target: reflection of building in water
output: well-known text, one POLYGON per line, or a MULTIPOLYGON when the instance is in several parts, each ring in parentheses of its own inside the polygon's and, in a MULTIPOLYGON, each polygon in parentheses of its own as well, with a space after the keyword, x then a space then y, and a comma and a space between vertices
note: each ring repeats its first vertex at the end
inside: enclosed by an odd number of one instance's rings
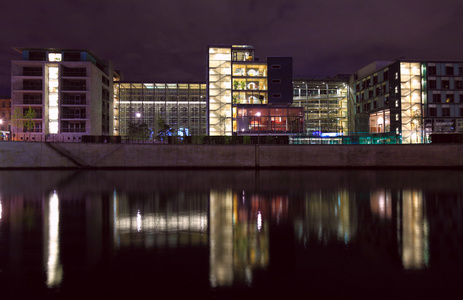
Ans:
POLYGON ((63 277, 62 266, 60 262, 60 252, 59 229, 59 200, 55 190, 49 197, 49 200, 45 204, 45 213, 46 217, 44 220, 44 238, 45 254, 44 261, 46 261, 45 268, 47 276, 47 286, 50 288, 56 287, 60 285, 63 277))
POLYGON ((406 269, 420 269, 425 267, 428 265, 429 255, 429 248, 428 244, 429 238, 427 221, 425 218, 425 209, 422 192, 418 190, 402 190, 402 202, 399 208, 402 221, 399 227, 400 233, 398 237, 399 241, 399 251, 401 255, 403 267, 406 269))
MULTIPOLYGON (((273 222, 277 226, 283 221, 288 220, 288 197, 284 196, 246 193, 245 191, 238 192, 224 191, 226 192, 211 191, 210 196, 210 279, 212 287, 229 286, 236 284, 252 285, 255 270, 267 268, 272 254, 270 250, 270 223, 273 222)), ((279 256, 277 260, 283 260, 279 256)), ((289 239, 294 238, 290 235, 289 239)))
POLYGON ((269 262, 269 219, 278 218, 283 211, 287 214, 287 198, 277 196, 270 199, 262 195, 258 194, 247 196, 244 190, 240 193, 234 193, 233 198, 234 209, 233 212, 234 221, 235 219, 233 240, 234 244, 233 254, 234 268, 236 273, 236 277, 243 279, 246 284, 251 284, 253 279, 252 272, 253 270, 266 267, 269 262))
POLYGON ((228 190, 224 191, 220 191, 212 190, 210 193, 210 202, 209 206, 210 220, 210 230, 209 234, 210 238, 210 282, 212 287, 223 286, 229 286, 233 284, 233 211, 232 192, 228 190))
POLYGON ((294 219, 295 227, 299 243, 305 245, 309 242, 325 243, 335 241, 341 241, 347 244, 352 238, 356 231, 356 211, 351 208, 351 204, 349 200, 349 195, 347 191, 344 190, 335 192, 328 192, 318 191, 306 194, 303 202, 300 208, 299 217, 294 219))
POLYGON ((375 190, 370 192, 370 204, 372 213, 379 216, 382 219, 386 219, 390 220, 392 217, 392 205, 391 190, 375 190))
POLYGON ((113 197, 113 209, 115 216, 115 239, 118 243, 117 247, 132 246, 136 246, 148 248, 172 248, 189 245, 206 245, 208 225, 207 216, 207 195, 203 195, 191 193, 187 195, 182 193, 176 194, 156 194, 147 199, 144 198, 140 199, 138 195, 123 194, 119 196, 116 192, 113 197))

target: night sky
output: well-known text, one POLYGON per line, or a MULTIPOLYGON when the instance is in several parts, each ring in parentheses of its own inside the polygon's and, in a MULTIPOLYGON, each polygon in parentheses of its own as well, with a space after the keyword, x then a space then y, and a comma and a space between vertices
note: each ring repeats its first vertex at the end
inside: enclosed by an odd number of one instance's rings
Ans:
POLYGON ((11 59, 20 59, 20 55, 12 47, 71 48, 88 49, 101 58, 111 60, 115 68, 121 70, 128 81, 188 82, 195 81, 205 81, 207 44, 249 44, 255 46, 257 57, 264 59, 268 56, 293 56, 294 77, 319 77, 354 72, 374 60, 391 60, 403 57, 411 59, 446 59, 463 60, 463 1, 449 0, 393 0, 383 1, 369 0, 208 0, 204 1, 166 0, 2 0, 0 6, 0 95, 9 95, 11 59))

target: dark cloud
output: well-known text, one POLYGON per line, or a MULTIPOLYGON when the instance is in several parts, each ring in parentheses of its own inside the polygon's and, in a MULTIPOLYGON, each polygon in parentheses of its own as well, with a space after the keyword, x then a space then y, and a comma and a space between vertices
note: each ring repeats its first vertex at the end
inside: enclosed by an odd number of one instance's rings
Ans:
POLYGON ((257 56, 263 59, 268 56, 294 56, 294 76, 328 76, 340 73, 350 73, 375 60, 390 60, 400 57, 442 59, 463 59, 463 45, 460 32, 463 27, 463 20, 460 16, 463 6, 460 1, 446 0, 439 1, 431 0, 414 1, 406 0, 375 1, 355 0, 348 1, 330 0, 219 0, 191 1, 169 0, 150 1, 132 0, 88 0, 56 1, 15 0, 0 3, 0 88, 9 89, 11 60, 21 58, 10 47, 81 48, 90 50, 102 58, 111 60, 115 67, 123 71, 127 80, 160 81, 204 81, 206 74, 206 48, 208 44, 250 44, 256 46, 257 56))

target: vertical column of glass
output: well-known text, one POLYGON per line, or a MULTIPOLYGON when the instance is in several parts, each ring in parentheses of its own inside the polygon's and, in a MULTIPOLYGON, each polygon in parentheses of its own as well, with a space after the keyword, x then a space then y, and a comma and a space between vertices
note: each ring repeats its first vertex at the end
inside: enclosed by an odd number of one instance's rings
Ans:
POLYGON ((48 65, 48 108, 48 133, 53 134, 57 134, 59 131, 59 104, 58 106, 59 100, 59 65, 48 65))
POLYGON ((114 125, 113 131, 113 135, 119 135, 119 133, 118 131, 120 126, 119 122, 120 118, 119 114, 120 112, 120 93, 119 95, 120 87, 120 83, 114 83, 113 87, 114 91, 113 95, 114 99, 114 105, 113 109, 114 119, 113 123, 114 125))
POLYGON ((209 135, 213 136, 224 135, 232 136, 232 108, 231 85, 231 48, 209 48, 209 72, 208 76, 209 101, 209 135))
POLYGON ((402 62, 400 65, 401 95, 401 116, 402 122, 401 126, 402 132, 402 143, 422 143, 421 126, 421 119, 422 115, 421 106, 421 80, 420 63, 408 63, 402 62))
POLYGON ((340 97, 340 98, 337 105, 338 113, 338 125, 337 123, 338 128, 337 132, 340 132, 342 136, 343 135, 348 135, 348 123, 347 116, 348 112, 347 105, 347 88, 345 83, 343 83, 341 87, 337 88, 337 96, 340 97))

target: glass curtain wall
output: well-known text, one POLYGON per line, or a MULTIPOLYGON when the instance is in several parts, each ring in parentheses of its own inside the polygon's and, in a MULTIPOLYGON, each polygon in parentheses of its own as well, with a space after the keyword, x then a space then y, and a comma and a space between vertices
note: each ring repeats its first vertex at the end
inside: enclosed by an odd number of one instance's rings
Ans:
POLYGON ((290 133, 299 134, 303 132, 303 108, 279 108, 257 107, 244 107, 242 108, 238 108, 237 119, 236 117, 237 125, 237 131, 238 135, 249 134, 249 135, 262 134, 285 134, 290 133))
POLYGON ((293 106, 304 107, 304 113, 305 133, 309 135, 320 136, 348 135, 347 100, 347 83, 342 81, 299 80, 293 82, 293 106))
POLYGON ((422 106, 421 95, 422 97, 420 63, 400 62, 400 69, 401 91, 401 123, 402 143, 406 144, 411 143, 422 143, 422 135, 421 131, 422 117, 422 106))
POLYGON ((208 94, 209 100, 209 136, 219 136, 221 135, 232 136, 232 114, 231 69, 231 48, 209 47, 209 54, 208 94))
POLYGON ((129 136, 129 124, 146 124, 151 133, 150 139, 155 138, 163 123, 168 124, 173 135, 206 135, 206 85, 198 83, 188 83, 184 84, 178 83, 167 84, 163 83, 116 83, 116 90, 119 92, 115 104, 115 108, 120 112, 116 115, 119 125, 119 135, 124 136, 129 136))
POLYGON ((254 63, 250 64, 241 64, 233 63, 233 104, 268 104, 267 89, 267 65, 264 63, 258 64, 254 63))

